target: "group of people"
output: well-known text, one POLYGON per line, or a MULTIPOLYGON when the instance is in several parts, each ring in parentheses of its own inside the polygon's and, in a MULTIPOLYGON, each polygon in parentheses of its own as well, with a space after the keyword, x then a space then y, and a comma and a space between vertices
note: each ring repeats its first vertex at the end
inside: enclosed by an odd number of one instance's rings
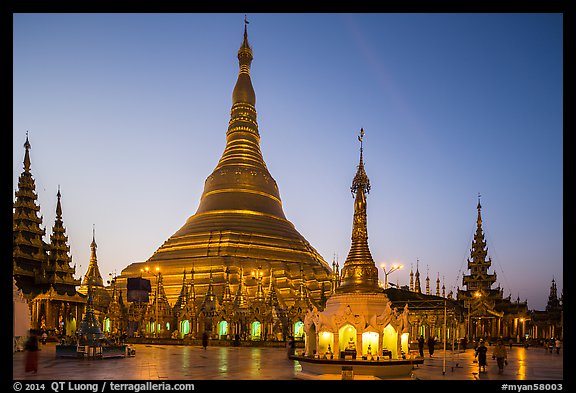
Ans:
MULTIPOLYGON (((430 336, 427 341, 428 350, 430 358, 431 356, 432 358, 435 350, 436 341, 435 337, 431 336, 430 336)), ((418 339, 418 345, 419 353, 420 357, 424 357, 424 346, 426 341, 423 336, 422 334, 418 339)))
POLYGON ((548 349, 550 353, 556 352, 556 354, 560 354, 561 342, 559 338, 555 338, 551 337, 547 345, 548 349))
MULTIPOLYGON (((504 366, 508 364, 507 359, 507 352, 506 347, 502 339, 498 339, 493 349, 492 355, 492 359, 497 361, 498 369, 499 369, 498 373, 502 374, 504 370, 504 366)), ((477 359, 478 364, 479 368, 479 372, 486 372, 488 347, 487 348, 483 339, 480 339, 478 345, 475 350, 475 359, 477 359)))
MULTIPOLYGON (((502 375, 505 365, 507 365, 507 351, 503 339, 498 339, 492 353, 492 359, 497 361, 498 369, 499 369, 498 373, 502 375)), ((486 372, 488 348, 487 348, 483 339, 480 339, 475 349, 475 353, 474 357, 479 367, 479 372, 486 372)), ((436 339, 431 335, 427 341, 429 356, 433 357, 436 341, 436 339)), ((418 339, 418 348, 420 357, 424 357, 424 348, 426 341, 422 334, 418 339)), ((464 338, 464 349, 466 349, 466 342, 464 338)))

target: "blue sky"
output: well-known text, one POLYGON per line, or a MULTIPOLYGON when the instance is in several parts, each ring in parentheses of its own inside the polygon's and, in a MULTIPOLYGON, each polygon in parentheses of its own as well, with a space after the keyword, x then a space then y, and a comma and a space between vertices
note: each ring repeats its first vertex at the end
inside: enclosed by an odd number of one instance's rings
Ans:
MULTIPOLYGON (((372 186, 368 199, 369 246, 376 263, 403 263, 405 268, 390 275, 390 281, 408 284, 410 267, 419 261, 422 278, 429 272, 433 292, 438 273, 448 291, 461 287, 476 223, 476 203, 480 192, 488 253, 505 295, 527 300, 530 309, 544 309, 553 277, 563 289, 563 20, 561 14, 512 13, 304 14, 248 14, 249 40, 254 52, 251 75, 255 92, 262 152, 269 170, 277 182, 286 216, 330 264, 335 255, 342 266, 350 247, 353 207, 350 185, 359 159, 358 131, 364 127, 364 164, 372 186)), ((206 180, 223 152, 234 84, 238 73, 237 51, 242 40, 244 14, 30 13, 13 15, 13 191, 22 172, 26 131, 30 138, 32 169, 48 239, 54 222, 58 184, 62 194, 63 217, 78 277, 85 275, 89 260, 92 229, 95 224, 98 261, 104 279, 134 262, 144 261, 195 212, 206 180)))

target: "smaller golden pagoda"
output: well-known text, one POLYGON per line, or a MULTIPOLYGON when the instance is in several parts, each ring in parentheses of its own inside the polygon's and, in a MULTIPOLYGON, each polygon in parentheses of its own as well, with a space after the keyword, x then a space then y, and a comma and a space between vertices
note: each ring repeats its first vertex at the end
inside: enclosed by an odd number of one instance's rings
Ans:
POLYGON ((103 280, 98 265, 96 252, 97 246, 95 239, 95 229, 93 226, 93 238, 90 246, 91 248, 91 254, 88 268, 81 285, 77 291, 87 296, 91 291, 93 299, 92 298, 93 304, 92 305, 97 316, 101 317, 105 312, 107 310, 111 300, 110 294, 104 285, 103 280))
MULTIPOLYGON (((321 311, 315 307, 307 313, 304 321, 305 341, 305 356, 314 356, 326 359, 334 359, 345 358, 374 360, 385 356, 391 359, 400 359, 399 369, 380 370, 386 374, 393 372, 405 373, 411 366, 406 367, 402 362, 408 352, 410 326, 407 304, 401 313, 392 308, 392 303, 378 283, 378 271, 373 260, 368 245, 366 194, 370 191, 370 183, 365 171, 363 159, 363 144, 364 132, 362 128, 359 135, 360 147, 360 161, 351 188, 352 194, 355 198, 354 207, 354 216, 350 251, 342 269, 341 284, 327 300, 325 309, 321 311)), ((314 364, 307 364, 303 368, 314 368, 314 364)), ((364 372, 371 373, 376 371, 369 370, 364 372)))

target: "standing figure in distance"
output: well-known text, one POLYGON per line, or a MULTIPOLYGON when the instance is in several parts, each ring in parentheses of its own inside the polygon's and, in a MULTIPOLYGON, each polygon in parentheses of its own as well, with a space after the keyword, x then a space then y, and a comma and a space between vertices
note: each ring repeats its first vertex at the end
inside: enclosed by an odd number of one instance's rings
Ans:
POLYGON ((498 374, 502 374, 504 370, 504 366, 507 362, 507 352, 506 348, 502 339, 498 339, 495 348, 493 349, 493 353, 492 358, 497 360, 497 362, 499 370, 498 374))
POLYGON ((38 350, 39 352, 38 338, 34 332, 30 330, 28 338, 25 345, 26 356, 25 357, 25 372, 30 372, 37 373, 38 369, 38 350))
POLYGON ((420 357, 424 357, 424 345, 425 341, 423 335, 421 335, 418 339, 418 345, 419 353, 420 357))
POLYGON ((435 345, 436 341, 434 337, 432 336, 430 336, 428 340, 428 348, 430 357, 432 357, 435 349, 435 345))
POLYGON ((487 353, 488 349, 485 345, 483 339, 480 339, 478 347, 476 348, 475 357, 476 358, 477 356, 479 368, 479 372, 486 372, 487 358, 487 353))

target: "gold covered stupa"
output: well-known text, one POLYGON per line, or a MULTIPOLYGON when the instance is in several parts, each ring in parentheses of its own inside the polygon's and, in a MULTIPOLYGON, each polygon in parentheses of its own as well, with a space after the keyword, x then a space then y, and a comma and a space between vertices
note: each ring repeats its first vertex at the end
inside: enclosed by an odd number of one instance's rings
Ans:
POLYGON ((382 291, 378 284, 378 271, 373 260, 368 244, 367 217, 367 212, 366 195, 370 190, 370 182, 364 168, 363 157, 363 148, 362 144, 365 130, 361 129, 360 134, 358 138, 360 142, 360 159, 356 174, 352 182, 351 191, 355 198, 351 248, 343 267, 340 286, 336 288, 336 293, 381 293, 382 291))
MULTIPOLYGON (((262 274, 265 286, 269 284, 272 269, 277 290, 287 304, 291 304, 297 296, 302 277, 313 299, 319 299, 323 291, 330 288, 332 270, 326 262, 285 216, 277 184, 269 172, 262 156, 255 104, 256 99, 250 76, 250 68, 253 57, 245 25, 243 42, 238 52, 239 74, 232 96, 231 115, 226 136, 226 147, 215 169, 207 178, 197 211, 145 262, 133 263, 123 270, 121 278, 141 276, 141 269, 158 267, 162 277, 166 294, 170 302, 174 303, 181 289, 184 273, 193 270, 196 296, 201 298, 207 291, 211 275, 215 294, 221 297, 228 272, 232 286, 238 285, 243 268, 245 285, 249 296, 255 294, 258 280, 250 280, 250 273, 262 274)), ((142 277, 149 278, 155 286, 155 277, 142 277)))

